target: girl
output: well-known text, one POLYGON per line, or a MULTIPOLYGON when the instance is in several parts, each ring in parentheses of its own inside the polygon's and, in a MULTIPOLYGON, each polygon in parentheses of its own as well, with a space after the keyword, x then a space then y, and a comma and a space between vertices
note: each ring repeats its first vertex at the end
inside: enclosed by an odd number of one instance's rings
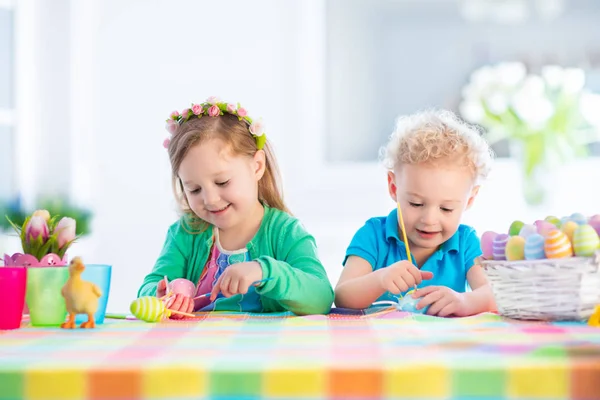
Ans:
POLYGON ((166 293, 165 275, 168 279, 185 278, 197 284, 197 300, 177 293, 166 305, 174 311, 226 311, 267 312, 290 311, 296 314, 322 314, 328 312, 333 300, 333 291, 322 265, 317 256, 315 240, 289 212, 283 201, 277 164, 260 122, 251 120, 244 108, 211 97, 204 103, 196 104, 180 113, 173 112, 167 122, 167 128, 173 136, 164 142, 170 157, 174 193, 184 215, 170 227, 161 253, 151 273, 147 275, 137 296, 154 295, 161 297, 166 293))
POLYGON ((481 255, 480 242, 473 228, 460 224, 461 216, 473 204, 481 182, 488 174, 492 160, 492 152, 477 130, 459 120, 453 113, 446 111, 428 111, 399 119, 396 128, 383 152, 383 160, 388 171, 387 176, 389 196, 401 206, 410 250, 414 259, 408 261, 396 207, 388 216, 372 218, 356 233, 346 252, 343 272, 336 288, 335 301, 337 306, 351 308, 367 308, 375 301, 397 301, 397 296, 423 283, 422 287, 412 293, 413 298, 421 298, 416 309, 428 307, 427 314, 442 316, 465 316, 495 309, 493 295, 481 266, 475 265, 475 258, 481 255), (467 292, 467 284, 473 290, 467 292))

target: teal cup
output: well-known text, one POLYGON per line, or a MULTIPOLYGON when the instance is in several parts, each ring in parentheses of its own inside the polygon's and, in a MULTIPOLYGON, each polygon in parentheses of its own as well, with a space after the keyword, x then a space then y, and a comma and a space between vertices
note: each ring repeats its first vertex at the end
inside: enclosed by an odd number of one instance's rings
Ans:
MULTIPOLYGON (((85 269, 80 276, 82 280, 91 282, 98 286, 102 294, 98 300, 98 307, 94 317, 96 324, 103 324, 105 317, 107 304, 110 290, 112 266, 104 264, 85 264, 85 269)), ((87 321, 87 315, 83 314, 78 314, 75 319, 76 324, 80 325, 82 323, 87 321)))

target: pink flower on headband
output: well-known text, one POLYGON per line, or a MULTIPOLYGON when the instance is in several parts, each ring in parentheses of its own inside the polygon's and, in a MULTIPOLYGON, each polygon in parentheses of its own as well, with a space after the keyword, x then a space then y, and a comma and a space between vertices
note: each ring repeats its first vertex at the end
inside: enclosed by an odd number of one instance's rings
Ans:
POLYGON ((212 117, 215 117, 220 115, 220 110, 218 106, 216 105, 212 105, 208 110, 208 115, 212 117))
POLYGON ((246 109, 242 107, 239 107, 237 110, 237 115, 240 117, 246 117, 248 114, 246 109))
POLYGON ((175 118, 179 116, 180 115, 178 111, 174 111, 170 114, 170 118, 174 119, 175 118))
POLYGON ((228 105, 227 103, 227 111, 232 114, 234 114, 236 111, 236 106, 233 104, 229 103, 228 105))
POLYGON ((168 138, 166 138, 163 142, 163 147, 167 149, 168 149, 171 140, 168 138))
POLYGON ((221 102, 219 98, 216 96, 210 96, 207 100, 206 102, 212 105, 214 105, 221 102))
POLYGON ((182 118, 187 118, 190 111, 190 110, 191 109, 188 108, 184 109, 181 113, 182 118))
POLYGON ((178 127, 178 123, 174 120, 171 119, 167 121, 166 126, 167 131, 171 134, 171 135, 175 133, 178 127))
POLYGON ((264 133, 264 126, 262 122, 260 121, 256 121, 252 123, 249 128, 250 132, 255 136, 262 136, 264 133))
POLYGON ((204 111, 202 105, 198 104, 194 104, 192 107, 192 111, 195 115, 199 115, 203 113, 204 111))

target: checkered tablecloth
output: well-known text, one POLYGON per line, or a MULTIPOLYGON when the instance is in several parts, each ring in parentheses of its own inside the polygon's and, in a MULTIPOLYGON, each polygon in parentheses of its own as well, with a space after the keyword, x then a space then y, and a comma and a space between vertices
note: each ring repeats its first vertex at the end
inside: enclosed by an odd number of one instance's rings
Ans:
POLYGON ((600 329, 576 323, 549 324, 509 321, 491 313, 468 318, 447 319, 383 310, 367 315, 350 315, 338 309, 328 316, 295 317, 288 315, 204 314, 197 320, 151 324, 138 321, 110 321, 93 330, 67 330, 24 327, 19 330, 0 332, 0 399, 348 399, 600 399, 600 329))

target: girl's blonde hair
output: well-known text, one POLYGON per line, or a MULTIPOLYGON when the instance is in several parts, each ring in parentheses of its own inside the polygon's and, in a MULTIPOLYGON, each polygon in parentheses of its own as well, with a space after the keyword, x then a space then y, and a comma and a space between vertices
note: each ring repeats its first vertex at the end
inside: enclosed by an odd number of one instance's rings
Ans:
MULTIPOLYGON (((172 185, 175 197, 190 227, 199 233, 205 231, 209 224, 200 218, 192 211, 186 198, 182 182, 178 175, 180 165, 190 149, 194 146, 215 138, 223 140, 230 148, 234 155, 253 157, 258 150, 255 139, 250 132, 247 124, 234 115, 226 114, 216 117, 192 118, 178 126, 172 137, 168 150, 172 171, 172 185)), ((258 195, 261 202, 271 207, 290 213, 284 202, 279 169, 271 145, 267 140, 262 150, 265 152, 266 164, 264 175, 258 182, 258 195)))
POLYGON ((381 156, 384 166, 390 170, 402 164, 419 164, 423 163, 438 164, 455 164, 468 167, 472 173, 475 181, 479 182, 486 178, 491 168, 493 157, 493 152, 486 141, 482 137, 479 129, 461 120, 451 111, 443 110, 430 110, 398 118, 394 132, 392 133, 386 146, 381 149, 381 156))

